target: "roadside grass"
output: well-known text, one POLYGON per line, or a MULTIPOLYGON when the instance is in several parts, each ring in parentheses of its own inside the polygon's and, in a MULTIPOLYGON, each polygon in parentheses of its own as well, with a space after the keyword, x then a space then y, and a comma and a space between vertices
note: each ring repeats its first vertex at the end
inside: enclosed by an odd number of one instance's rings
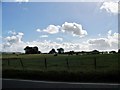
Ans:
POLYGON ((64 71, 44 70, 41 71, 39 70, 40 71, 34 70, 25 71, 21 70, 12 69, 6 70, 8 69, 4 70, 3 71, 3 78, 14 78, 21 79, 19 78, 25 79, 40 80, 58 81, 63 81, 78 82, 102 82, 106 83, 104 82, 109 83, 107 82, 112 83, 120 83, 119 78, 119 74, 116 72, 82 72, 68 71, 64 71))
POLYGON ((119 59, 120 55, 118 54, 107 54, 101 55, 103 54, 95 55, 74 55, 70 56, 66 55, 60 55, 56 56, 48 54, 34 54, 24 55, 26 54, 21 55, 10 54, 6 55, 2 55, 2 69, 3 77, 8 78, 20 78, 27 79, 44 80, 48 80, 63 81, 67 81, 86 82, 120 82, 118 78, 119 78, 120 71, 119 68, 119 59), (45 59, 46 57, 47 65, 47 69, 45 66, 45 59), (96 67, 95 69, 94 60, 96 57, 96 67), (21 64, 19 58, 21 58, 23 65, 23 67, 21 64), (67 58, 68 60, 69 68, 66 61, 66 60, 67 58), (9 66, 8 64, 9 61, 9 66), (17 58, 19 59, 16 59, 17 58))

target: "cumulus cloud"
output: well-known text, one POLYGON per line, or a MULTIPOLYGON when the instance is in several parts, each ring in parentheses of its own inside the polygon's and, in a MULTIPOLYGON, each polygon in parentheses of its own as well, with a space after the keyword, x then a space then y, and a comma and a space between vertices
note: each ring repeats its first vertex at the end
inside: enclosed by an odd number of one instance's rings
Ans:
POLYGON ((39 37, 44 38, 48 37, 48 35, 42 35, 39 37))
POLYGON ((15 0, 15 2, 29 2, 29 0, 15 0))
POLYGON ((8 31, 8 34, 11 34, 16 35, 16 32, 14 31, 8 31))
POLYGON ((16 34, 18 35, 10 36, 6 37, 5 40, 11 44, 14 43, 21 42, 22 36, 25 34, 21 33, 16 34))
POLYGON ((105 38, 99 38, 97 39, 91 39, 87 42, 90 44, 90 48, 93 49, 104 50, 110 48, 110 45, 107 39, 105 38))
MULTIPOLYGON (((51 41, 43 40, 45 41, 33 41, 29 42, 31 41, 26 42, 22 41, 23 35, 25 34, 21 33, 17 33, 16 35, 5 37, 4 41, 5 39, 5 42, 4 42, 2 47, 3 49, 1 50, 8 52, 24 52, 24 48, 27 46, 33 46, 31 47, 36 46, 38 46, 39 50, 43 52, 48 52, 52 49, 50 48, 55 48, 56 49, 61 47, 65 49, 65 51, 75 50, 76 51, 86 49, 84 48, 88 46, 86 45, 82 45, 82 42, 81 44, 77 43, 71 43, 67 42, 59 43, 51 41)), ((60 38, 57 38, 57 39, 62 41, 64 39, 60 38)))
POLYGON ((117 50, 118 49, 118 45, 120 42, 119 43, 120 37, 119 39, 120 34, 118 33, 113 33, 113 35, 111 29, 109 32, 108 30, 107 37, 103 38, 91 39, 88 40, 89 46, 90 49, 94 49, 103 50, 117 50))
MULTIPOLYGON (((56 49, 61 47, 64 48, 65 51, 72 51, 70 50, 79 51, 90 51, 95 49, 103 51, 106 50, 117 50, 118 48, 118 43, 120 43, 120 34, 116 33, 112 33, 111 29, 107 34, 106 37, 102 38, 99 38, 89 39, 85 41, 83 41, 79 43, 78 42, 74 43, 70 42, 72 43, 68 42, 59 42, 61 43, 57 42, 45 40, 43 41, 30 41, 26 42, 22 41, 22 40, 24 34, 20 32, 18 33, 16 33, 16 35, 9 36, 4 38, 5 42, 4 40, 2 47, 4 48, 1 50, 5 51, 10 52, 16 51, 14 52, 24 52, 24 48, 27 46, 38 46, 39 50, 43 52, 48 52, 53 48, 55 48, 56 49)), ((55 39, 61 40, 63 40, 59 37, 55 39)))
POLYGON ((43 32, 39 29, 35 30, 38 32, 43 32))
POLYGON ((84 31, 82 25, 75 23, 71 23, 65 22, 62 26, 61 28, 63 32, 68 32, 72 33, 73 36, 78 36, 83 37, 87 35, 87 31, 85 29, 84 31))
POLYGON ((56 38, 56 40, 61 41, 63 41, 63 38, 58 38, 60 37, 56 38))
POLYGON ((45 29, 44 28, 43 32, 46 32, 50 34, 54 34, 59 32, 59 30, 60 26, 50 25, 45 29))
POLYGON ((110 1, 111 2, 104 2, 100 8, 101 10, 104 9, 109 13, 117 14, 118 12, 118 2, 114 2, 110 1))
POLYGON ((0 39, 2 39, 2 36, 0 36, 0 39))
POLYGON ((4 44, 4 48, 12 46, 13 44, 17 44, 22 42, 22 38, 24 34, 20 32, 16 33, 16 35, 6 37, 5 39, 4 37, 5 43, 4 44))
POLYGON ((49 25, 47 28, 42 30, 38 29, 35 31, 40 32, 46 32, 50 34, 55 34, 61 32, 65 33, 67 33, 65 32, 70 33, 74 36, 78 36, 83 37, 87 35, 87 31, 85 30, 83 30, 83 28, 81 24, 73 23, 64 22, 66 23, 62 24, 62 26, 56 25, 58 26, 53 25, 49 25))

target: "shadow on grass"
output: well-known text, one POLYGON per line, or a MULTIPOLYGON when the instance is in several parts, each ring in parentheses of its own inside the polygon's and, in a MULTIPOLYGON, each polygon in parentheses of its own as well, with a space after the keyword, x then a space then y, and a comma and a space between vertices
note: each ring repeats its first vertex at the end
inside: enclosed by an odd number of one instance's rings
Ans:
POLYGON ((99 72, 85 72, 87 73, 83 72, 78 72, 68 71, 70 70, 66 71, 50 71, 46 70, 38 71, 29 70, 29 71, 20 70, 16 70, 12 69, 14 70, 10 69, 12 70, 3 70, 2 73, 3 78, 11 78, 24 79, 39 80, 55 81, 60 81, 75 82, 96 82, 111 83, 120 83, 119 77, 120 73, 116 71, 117 72, 103 72, 105 73, 101 72, 103 73, 99 72))

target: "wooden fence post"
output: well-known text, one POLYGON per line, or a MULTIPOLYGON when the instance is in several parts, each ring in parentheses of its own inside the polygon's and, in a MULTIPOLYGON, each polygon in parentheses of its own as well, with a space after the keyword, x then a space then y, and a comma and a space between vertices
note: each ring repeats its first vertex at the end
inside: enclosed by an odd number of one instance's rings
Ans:
POLYGON ((8 58, 8 66, 10 66, 10 62, 8 58))
POLYGON ((45 67, 47 70, 47 61, 45 57, 45 67))
POLYGON ((67 68, 70 69, 68 59, 67 57, 66 60, 67 68))
POLYGON ((96 57, 94 57, 94 65, 96 71, 96 57))
POLYGON ((24 71, 25 69, 23 63, 20 57, 19 61, 20 60, 21 65, 23 69, 24 71))

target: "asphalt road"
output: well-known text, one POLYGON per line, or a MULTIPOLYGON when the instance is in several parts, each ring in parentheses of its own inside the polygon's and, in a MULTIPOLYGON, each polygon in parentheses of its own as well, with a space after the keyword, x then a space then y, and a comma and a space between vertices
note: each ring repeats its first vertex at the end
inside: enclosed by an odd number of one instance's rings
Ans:
POLYGON ((2 88, 102 88, 100 89, 105 88, 103 89, 107 88, 115 90, 118 90, 119 87, 119 90, 120 90, 120 84, 116 84, 106 83, 79 83, 65 82, 60 82, 46 81, 41 81, 27 80, 13 79, 2 79, 2 88))

